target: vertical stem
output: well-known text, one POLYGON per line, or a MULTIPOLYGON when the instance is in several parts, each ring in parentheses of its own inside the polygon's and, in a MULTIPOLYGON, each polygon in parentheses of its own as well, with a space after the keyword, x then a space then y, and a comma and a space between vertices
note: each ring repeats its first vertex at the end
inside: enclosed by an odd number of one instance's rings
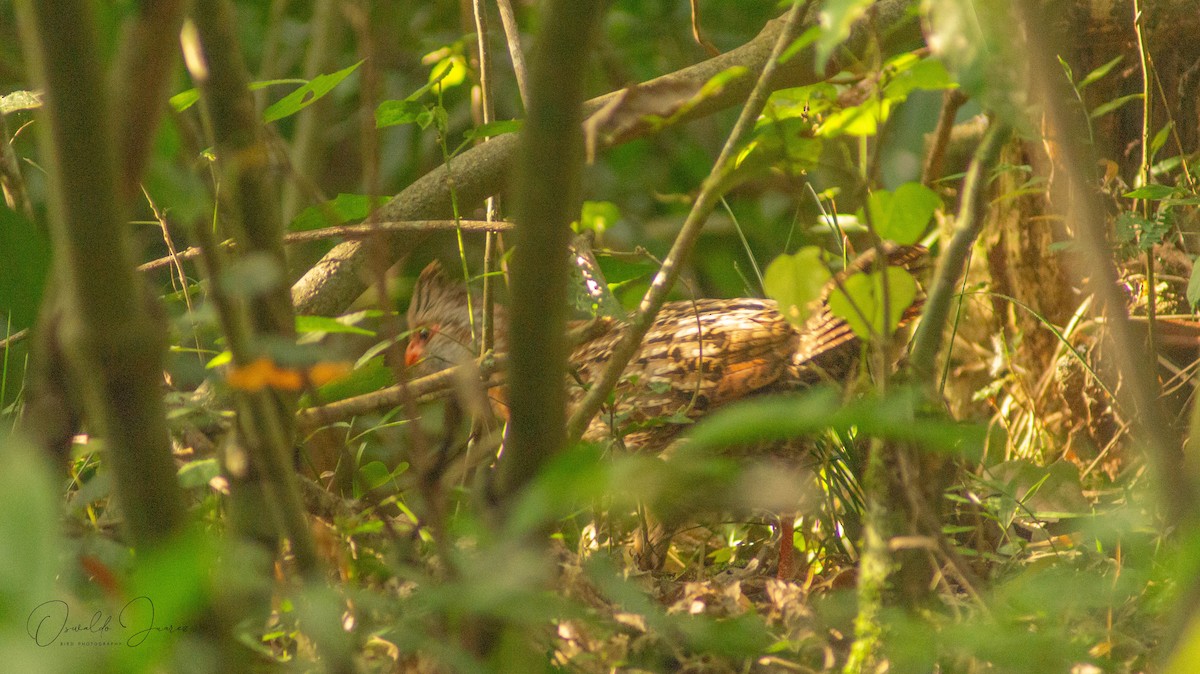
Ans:
MULTIPOLYGON (((1141 158, 1138 187, 1148 185, 1150 181, 1150 142, 1152 118, 1152 98, 1150 61, 1144 38, 1143 30, 1145 15, 1140 0, 1133 0, 1134 28, 1138 46, 1142 76, 1143 100, 1143 116, 1141 134, 1141 158)), ((1147 294, 1147 329, 1149 350, 1153 354, 1157 353, 1156 327, 1155 322, 1157 305, 1155 263, 1153 246, 1145 250, 1145 259, 1147 294)), ((1142 217, 1148 220, 1151 216, 1149 198, 1140 200, 1142 217)))
POLYGON ((147 294, 135 273, 133 249, 122 206, 116 145, 113 135, 91 3, 79 0, 44 3, 24 0, 17 5, 32 80, 45 90, 46 130, 40 135, 51 184, 51 234, 55 249, 57 279, 65 306, 59 333, 74 376, 71 383, 83 390, 85 409, 98 434, 106 438, 116 481, 116 492, 130 537, 137 546, 160 544, 183 526, 184 511, 171 455, 161 390, 166 328, 151 317, 147 294))
POLYGON ((510 418, 508 439, 501 461, 498 487, 501 496, 511 495, 530 481, 542 465, 560 450, 566 438, 564 381, 567 350, 565 335, 567 298, 569 225, 578 210, 583 154, 582 119, 585 73, 602 3, 595 0, 548 0, 542 36, 535 56, 529 108, 517 167, 516 246, 511 267, 513 300, 509 335, 510 361, 510 418))

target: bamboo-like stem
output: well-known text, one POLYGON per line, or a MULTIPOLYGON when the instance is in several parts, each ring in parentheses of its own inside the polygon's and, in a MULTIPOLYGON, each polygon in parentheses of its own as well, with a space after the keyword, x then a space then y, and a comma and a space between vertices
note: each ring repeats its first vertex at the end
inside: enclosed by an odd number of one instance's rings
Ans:
MULTIPOLYGON (((308 180, 318 166, 323 152, 322 142, 325 137, 325 121, 328 116, 329 99, 321 99, 297 113, 295 132, 291 145, 289 172, 294 178, 282 187, 282 221, 290 221, 301 209, 301 201, 306 193, 301 187, 302 181, 308 180)), ((330 59, 330 52, 334 44, 334 34, 338 24, 338 3, 333 0, 317 0, 313 4, 313 14, 308 24, 310 37, 303 69, 303 78, 310 80, 320 75, 330 59)))
POLYGON ((118 114, 121 194, 127 206, 139 193, 139 185, 152 145, 155 133, 164 111, 172 73, 178 58, 178 37, 187 5, 187 0, 160 0, 153 2, 136 3, 137 14, 128 26, 121 42, 122 48, 112 82, 115 93, 112 109, 118 114))
POLYGON ((516 245, 511 267, 512 302, 509 326, 509 422, 505 447, 498 469, 497 492, 502 500, 518 492, 535 476, 541 466, 559 451, 564 444, 566 343, 568 248, 572 234, 569 225, 578 212, 583 156, 583 85, 601 5, 597 0, 551 0, 546 6, 545 23, 533 64, 529 107, 518 164, 515 210, 516 245))
POLYGON ((502 23, 520 97, 524 106, 528 108, 528 78, 524 55, 520 38, 519 29, 510 0, 497 0, 497 4, 502 23))
MULTIPOLYGON (((258 255, 281 274, 285 268, 277 197, 265 171, 268 157, 255 104, 248 87, 249 77, 235 35, 232 7, 223 0, 198 0, 193 13, 203 55, 193 55, 187 63, 202 92, 205 111, 211 123, 223 194, 231 207, 224 209, 221 223, 231 231, 242 253, 258 255)), ((318 559, 290 460, 295 434, 294 423, 294 395, 266 391, 247 396, 239 417, 239 435, 280 514, 285 534, 290 541, 301 573, 311 578, 319 573, 318 559)), ((246 301, 244 305, 232 310, 226 318, 235 316, 239 319, 222 321, 232 348, 237 344, 234 365, 245 365, 260 354, 257 340, 269 336, 288 338, 294 336, 294 320, 286 287, 281 282, 274 288, 246 301)), ((218 293, 216 276, 211 292, 218 293)))
POLYGON ((122 207, 117 153, 91 3, 79 0, 45 3, 24 0, 17 4, 31 77, 45 92, 46 130, 40 136, 51 183, 51 234, 56 256, 55 272, 64 307, 59 335, 73 375, 71 384, 82 391, 85 410, 97 433, 108 440, 108 454, 116 479, 116 493, 132 543, 139 547, 160 544, 178 532, 185 519, 171 454, 160 386, 165 348, 165 328, 152 318, 144 290, 134 270, 134 254, 122 207))
POLYGON ((972 160, 963 183, 962 197, 955 223, 955 232, 942 256, 929 294, 922 311, 922 318, 915 334, 909 363, 918 380, 932 391, 937 387, 935 363, 958 284, 964 273, 971 250, 981 231, 984 221, 985 195, 987 183, 987 173, 995 164, 999 154, 1010 134, 1010 128, 1004 123, 994 122, 987 131, 972 160))

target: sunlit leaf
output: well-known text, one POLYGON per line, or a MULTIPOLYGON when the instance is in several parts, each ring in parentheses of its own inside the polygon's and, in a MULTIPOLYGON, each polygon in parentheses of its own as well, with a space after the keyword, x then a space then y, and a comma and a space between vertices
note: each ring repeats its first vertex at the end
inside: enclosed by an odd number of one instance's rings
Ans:
POLYGON ((868 204, 876 232, 882 239, 889 240, 905 245, 916 243, 924 233, 934 213, 941 204, 941 200, 934 191, 917 182, 909 182, 900 186, 894 193, 879 191, 871 193, 868 204))
POLYGON ((819 23, 822 30, 817 40, 816 52, 818 72, 824 69, 832 53, 849 35, 854 22, 873 4, 874 0, 825 0, 818 14, 819 23))
POLYGON ((516 133, 523 127, 523 120, 515 119, 513 120, 504 120, 487 123, 471 129, 464 133, 464 138, 471 140, 493 137, 510 133, 516 133))
POLYGON ((845 320, 859 337, 866 338, 872 335, 890 335, 898 326, 902 315, 915 299, 917 288, 916 281, 908 271, 899 267, 887 267, 885 275, 878 272, 859 272, 847 278, 840 287, 834 290, 829 299, 829 307, 833 314, 845 320), (888 320, 884 322, 885 278, 887 285, 886 293, 888 320))
POLYGON ((346 322, 340 317, 331 317, 308 315, 298 315, 295 320, 297 333, 333 333, 354 334, 370 336, 375 336, 375 332, 346 322))
POLYGON ((803 324, 808 317, 810 303, 818 297, 823 286, 830 279, 830 274, 822 258, 822 250, 816 247, 811 246, 803 248, 793 255, 781 255, 769 264, 764 274, 763 283, 766 295, 777 302, 781 313, 793 324, 799 326, 803 324))
POLYGON ((1106 63, 1098 67, 1085 76, 1083 80, 1078 83, 1077 88, 1081 90, 1105 76, 1117 65, 1123 60, 1124 55, 1119 55, 1106 63))
POLYGON ((1149 200, 1154 201, 1163 199, 1168 197, 1175 193, 1175 188, 1171 186, 1158 184, 1149 184, 1137 188, 1122 195, 1127 198, 1149 200))
POLYGON ((363 61, 330 74, 319 75, 278 101, 268 107, 264 112, 264 120, 269 123, 293 115, 318 100, 329 92, 359 67, 363 61))
POLYGON ((620 218, 620 209, 615 203, 607 201, 584 201, 582 208, 579 223, 579 231, 595 231, 598 236, 603 234, 606 230, 617 222, 620 218))
POLYGON ((373 205, 377 208, 390 201, 388 197, 377 197, 373 199, 367 195, 349 194, 340 194, 335 198, 319 205, 306 208, 288 225, 291 231, 309 231, 332 225, 339 225, 351 221, 360 220, 368 216, 373 205))
POLYGON ((1133 101, 1140 100, 1143 98, 1143 94, 1139 93, 1126 95, 1100 105, 1090 112, 1089 117, 1093 119, 1097 119, 1114 111, 1133 101))
MULTIPOLYGON (((176 112, 182 112, 200 100, 200 93, 198 89, 192 87, 169 98, 169 103, 176 112)), ((287 79, 265 80, 251 82, 247 87, 252 91, 261 90, 271 86, 282 85, 303 85, 307 83, 304 79, 287 79)))

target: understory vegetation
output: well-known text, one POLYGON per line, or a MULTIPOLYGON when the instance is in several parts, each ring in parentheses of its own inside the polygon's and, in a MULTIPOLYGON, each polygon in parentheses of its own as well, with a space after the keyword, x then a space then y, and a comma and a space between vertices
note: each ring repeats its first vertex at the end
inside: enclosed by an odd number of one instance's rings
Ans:
POLYGON ((938 0, 347 2, 0 0, 0 670, 28 672, 1107 672, 1190 672, 1200 669, 1200 495, 1191 437, 1200 423, 1195 373, 1200 359, 1200 191, 1192 163, 1200 151, 1200 17, 1187 1, 938 0), (664 335, 659 310, 707 298, 769 298, 787 353, 753 352, 760 371, 700 346, 701 318, 664 335), (434 369, 417 358, 447 324, 408 325, 431 260, 467 287, 468 355, 434 369), (679 408, 658 412, 679 381, 698 383, 679 408), (661 377, 641 344, 670 343, 661 377))

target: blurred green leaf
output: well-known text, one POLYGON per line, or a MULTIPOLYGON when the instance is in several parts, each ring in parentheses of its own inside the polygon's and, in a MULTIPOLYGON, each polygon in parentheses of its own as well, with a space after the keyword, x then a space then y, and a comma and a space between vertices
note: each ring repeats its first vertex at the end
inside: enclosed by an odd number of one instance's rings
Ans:
POLYGON ((1122 107, 1130 102, 1143 99, 1143 94, 1138 93, 1123 96, 1098 106, 1090 112, 1089 117, 1092 119, 1096 119, 1108 114, 1122 107))
POLYGON ((489 122, 467 130, 464 134, 464 138, 468 140, 473 140, 493 137, 506 134, 519 132, 523 125, 523 120, 518 119, 489 122))
POLYGON ((1171 186, 1158 184, 1148 184, 1123 194, 1124 197, 1133 199, 1160 200, 1168 197, 1175 193, 1176 188, 1171 186))
POLYGON ((1190 275, 1186 292, 1186 297, 1190 306, 1194 309, 1200 305, 1200 264, 1193 263, 1192 271, 1190 275))
POLYGON ((825 0, 818 14, 819 23, 822 30, 817 40, 816 53, 816 63, 818 72, 824 69, 832 53, 849 35, 854 22, 873 4, 874 0, 825 0))
POLYGON ((1096 68, 1087 75, 1078 83, 1077 88, 1081 90, 1107 75, 1116 66, 1123 60, 1124 55, 1119 55, 1102 65, 1096 68))
POLYGON ((363 62, 361 60, 353 65, 331 74, 319 75, 268 107, 264 112, 264 121, 270 123, 294 114, 315 102, 328 93, 359 67, 363 62))
POLYGON ((598 237, 603 235, 606 231, 620 219, 621 215, 619 207, 615 203, 608 201, 585 201, 582 206, 579 224, 579 231, 594 231, 598 237))
POLYGON ((846 404, 832 387, 821 386, 798 394, 765 397, 739 402, 708 415, 689 429, 687 451, 711 452, 721 448, 801 437, 833 429, 845 432, 855 429, 863 435, 898 441, 912 442, 928 449, 971 457, 980 455, 986 435, 986 427, 959 423, 938 414, 918 413, 917 403, 919 399, 911 389, 897 388, 884 398, 866 398, 846 404))
POLYGON ((778 303, 780 311, 793 325, 800 326, 807 320, 810 310, 810 303, 819 297, 822 288, 831 276, 824 262, 821 249, 814 246, 807 246, 792 255, 783 255, 778 257, 768 265, 763 278, 764 292, 778 303))
POLYGON ((829 298, 829 306, 832 313, 846 321, 860 338, 867 338, 873 335, 889 335, 898 327, 901 316, 916 298, 917 286, 916 281, 908 271, 898 267, 888 267, 885 275, 878 272, 856 273, 845 280, 841 287, 835 289, 829 298), (886 325, 884 320, 885 278, 887 285, 886 295, 888 314, 886 325))
POLYGON ((207 486, 210 480, 220 474, 220 467, 215 458, 206 458, 188 462, 180 467, 177 473, 181 488, 191 489, 207 486))
POLYGON ((880 238, 904 245, 913 244, 920 240, 935 212, 941 204, 941 200, 934 191, 917 182, 909 182, 902 185, 893 193, 881 190, 870 193, 868 204, 872 218, 871 222, 880 238))
MULTIPOLYGON (((181 112, 189 108, 200 100, 200 93, 198 89, 192 88, 174 95, 169 99, 169 103, 176 112, 181 112)), ((261 90, 271 86, 281 85, 308 84, 304 79, 277 79, 251 82, 247 87, 252 91, 261 90)))
POLYGON ((297 334, 312 333, 355 334, 359 335, 374 336, 375 332, 349 323, 342 317, 331 317, 308 315, 297 315, 295 319, 297 334))
POLYGON ((308 207, 295 217, 288 228, 292 231, 310 231, 333 225, 334 226, 366 218, 370 213, 373 203, 376 208, 388 203, 389 197, 377 197, 373 199, 367 195, 349 194, 342 193, 333 199, 317 206, 308 207))
POLYGON ((10 320, 13 331, 30 327, 34 322, 40 305, 43 291, 51 267, 50 242, 35 225, 16 212, 9 209, 0 200, 0 328, 8 329, 10 320))
POLYGON ((389 100, 381 103, 376 109, 375 114, 376 128, 384 128, 392 126, 415 123, 422 129, 427 128, 432 121, 432 113, 427 105, 415 100, 389 100))

